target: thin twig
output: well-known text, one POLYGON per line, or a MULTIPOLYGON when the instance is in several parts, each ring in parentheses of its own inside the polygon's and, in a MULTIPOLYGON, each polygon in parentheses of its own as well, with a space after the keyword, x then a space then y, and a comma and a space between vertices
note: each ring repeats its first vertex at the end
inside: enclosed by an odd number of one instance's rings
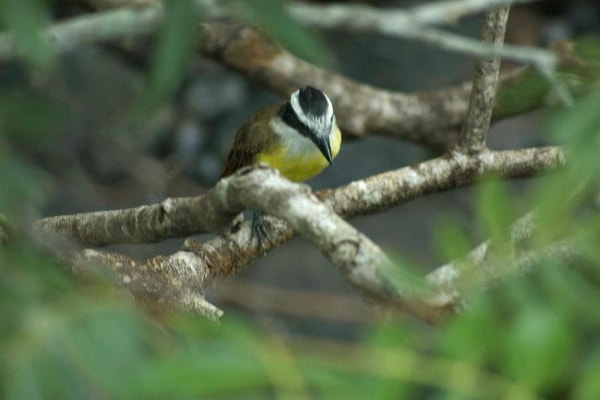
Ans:
POLYGON ((268 284, 262 284, 242 279, 226 279, 219 282, 218 286, 215 290, 215 297, 222 301, 234 304, 245 309, 288 315, 305 318, 314 318, 339 322, 363 324, 374 321, 374 315, 358 297, 352 294, 337 293, 326 290, 284 288, 268 284))
MULTIPOLYGON (((88 1, 87 4, 106 10, 92 14, 79 16, 50 26, 47 30, 42 32, 42 38, 47 41, 51 50, 57 53, 67 52, 88 44, 107 42, 149 34, 158 30, 165 17, 165 10, 161 0, 105 0, 103 1, 88 1)), ((195 4, 203 18, 208 19, 226 16, 226 10, 213 0, 195 0, 195 4)), ((20 50, 17 46, 13 36, 9 33, 1 33, 0 38, 0 59, 10 59, 20 56, 20 50)))
POLYGON ((477 40, 442 30, 427 27, 412 18, 411 14, 401 10, 378 9, 362 5, 331 5, 297 4, 289 9, 293 16, 301 22, 324 28, 342 28, 365 32, 377 32, 385 35, 398 37, 425 42, 452 51, 483 58, 497 57, 534 66, 541 71, 555 71, 560 59, 553 52, 536 48, 516 46, 505 46, 501 48, 484 44, 477 40))
MULTIPOLYGON (((459 280, 471 271, 475 270, 482 281, 489 282, 497 278, 500 272, 489 266, 485 261, 490 261, 493 257, 493 244, 490 240, 486 240, 470 251, 464 258, 450 262, 439 267, 429 274, 427 279, 439 287, 447 287, 455 290, 458 286, 459 280)), ((529 212, 511 224, 509 229, 508 238, 509 243, 513 248, 532 237, 536 229, 537 221, 537 217, 535 212, 529 212)))
MULTIPOLYGON (((493 110, 496 87, 500 66, 500 58, 481 59, 476 65, 469 105, 465 121, 459 139, 459 150, 471 153, 482 151, 486 148, 486 136, 489 128, 493 110)), ((505 31, 510 7, 502 7, 489 12, 484 19, 482 31, 482 42, 495 47, 501 48, 503 44, 505 31)))
POLYGON ((541 249, 523 249, 521 244, 531 238, 538 230, 537 212, 532 211, 517 220, 510 226, 507 238, 507 247, 499 247, 497 243, 487 240, 473 249, 464 257, 443 265, 427 275, 426 280, 438 289, 437 298, 431 302, 442 308, 462 309, 464 305, 466 293, 475 288, 479 290, 486 289, 498 281, 512 274, 526 272, 546 258, 568 262, 584 258, 584 252, 579 241, 575 238, 559 240, 541 249))
POLYGON ((419 23, 430 25, 445 23, 456 23, 460 18, 493 9, 499 7, 513 5, 519 3, 530 3, 539 0, 446 0, 441 1, 432 2, 417 6, 406 10, 406 14, 413 20, 419 23))

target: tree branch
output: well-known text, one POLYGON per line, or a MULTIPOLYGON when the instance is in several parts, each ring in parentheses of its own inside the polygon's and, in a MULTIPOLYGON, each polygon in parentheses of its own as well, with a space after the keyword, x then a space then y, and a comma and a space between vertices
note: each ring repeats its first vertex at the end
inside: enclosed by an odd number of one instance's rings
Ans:
POLYGON ((134 208, 49 217, 36 221, 36 229, 57 232, 85 245, 94 246, 123 243, 157 242, 168 238, 186 236, 199 233, 218 232, 226 230, 232 222, 236 214, 243 210, 239 210, 234 214, 230 214, 211 196, 183 197, 185 198, 169 198, 158 204, 141 206, 134 208))
MULTIPOLYGON (((328 205, 317 200, 307 186, 289 182, 270 169, 257 168, 243 170, 219 182, 212 196, 231 215, 242 209, 258 209, 270 212, 275 218, 267 218, 269 237, 275 246, 283 237, 290 238, 295 231, 320 250, 337 268, 340 273, 363 295, 389 310, 407 312, 427 321, 436 322, 457 311, 461 301, 459 275, 464 272, 464 267, 446 266, 428 277, 429 287, 415 287, 378 247, 335 214, 328 205)), ((123 256, 89 250, 79 253, 74 262, 75 266, 100 263, 109 267, 119 278, 118 282, 136 294, 205 313, 214 311, 202 296, 202 289, 208 281, 224 273, 232 273, 230 268, 243 266, 261 253, 257 246, 250 245, 252 236, 249 224, 245 224, 237 233, 202 244, 193 239, 187 240, 183 251, 168 257, 158 257, 142 262, 136 262, 123 256)), ((493 276, 488 268, 477 273, 485 283, 499 274, 497 269, 493 276)), ((515 239, 526 237, 529 228, 519 227, 513 229, 515 239)), ((416 174, 409 174, 412 181, 417 180, 421 171, 416 170, 416 174)), ((356 194, 355 187, 350 186, 349 190, 356 194)), ((375 192, 370 195, 377 197, 380 193, 375 192)), ((441 168, 439 164, 431 168, 441 168)))
MULTIPOLYGON (((459 286, 461 277, 468 275, 470 271, 476 271, 481 283, 487 285, 498 277, 501 272, 492 265, 490 261, 493 257, 493 244, 489 239, 476 247, 472 250, 462 259, 451 262, 440 267, 435 270, 428 275, 427 279, 431 282, 440 287, 445 287, 449 289, 447 293, 455 292, 448 298, 458 296, 458 292, 456 290, 459 286)), ((524 241, 532 237, 536 228, 536 215, 533 211, 523 216, 513 223, 509 229, 508 238, 510 247, 516 247, 524 241)))
POLYGON ((464 156, 459 154, 447 155, 396 170, 372 176, 363 180, 353 182, 343 187, 323 191, 317 194, 339 214, 347 218, 379 212, 410 200, 430 194, 471 185, 484 177, 491 175, 509 179, 527 178, 565 166, 567 162, 565 152, 559 147, 542 147, 517 150, 499 151, 487 151, 471 156, 464 156))
POLYGON ((459 19, 466 16, 486 11, 497 7, 510 6, 519 3, 530 3, 538 0, 447 0, 443 0, 413 7, 405 12, 407 17, 420 24, 431 25, 446 23, 454 23, 459 19))
POLYGON ((372 7, 361 5, 330 5, 296 4, 291 10, 293 16, 301 22, 323 28, 340 28, 363 32, 375 32, 390 36, 400 37, 429 43, 451 51, 486 58, 497 57, 534 66, 545 74, 553 74, 559 63, 559 58, 552 52, 536 48, 515 46, 509 46, 499 47, 487 45, 476 40, 449 32, 427 27, 412 18, 411 13, 400 10, 377 9, 372 7))
MULTIPOLYGON (((271 214, 286 221, 291 227, 322 252, 351 284, 364 296, 396 310, 401 310, 428 320, 437 320, 438 311, 429 307, 423 300, 425 292, 414 287, 404 279, 381 249, 338 216, 312 194, 308 186, 291 182, 280 176, 277 171, 267 168, 245 168, 219 182, 212 197, 231 213, 246 209, 268 210, 271 214)), ((134 293, 161 300, 218 317, 218 312, 205 301, 201 291, 211 273, 206 256, 212 252, 206 248, 202 252, 194 253, 183 251, 168 257, 155 257, 143 262, 137 262, 121 255, 88 250, 76 254, 72 262, 77 272, 91 264, 101 264, 111 268, 111 272, 120 278, 120 283, 134 293)))
MULTIPOLYGON (((436 321, 454 312, 456 304, 446 295, 447 285, 434 286, 429 290, 415 289, 379 248, 334 213, 350 216, 387 208, 404 200, 432 192, 465 185, 488 173, 497 172, 509 177, 529 176, 533 173, 563 165, 566 159, 558 147, 505 152, 484 152, 472 157, 455 158, 443 157, 359 181, 338 189, 322 192, 323 204, 303 185, 293 184, 269 169, 262 168, 241 170, 230 178, 223 179, 205 195, 195 198, 169 199, 160 205, 121 210, 57 217, 40 221, 38 226, 43 229, 71 229, 82 238, 82 233, 94 231, 77 228, 77 221, 82 220, 87 228, 104 224, 112 228, 100 231, 108 235, 116 228, 118 238, 123 238, 122 232, 133 229, 134 237, 143 237, 145 233, 135 236, 135 229, 141 223, 159 223, 158 231, 168 233, 179 222, 171 216, 202 215, 207 219, 203 226, 221 227, 229 225, 233 216, 245 209, 260 209, 275 216, 265 218, 269 235, 268 247, 275 246, 299 233, 328 257, 346 279, 362 294, 381 305, 397 311, 401 310, 429 321, 436 321), (165 207, 167 211, 162 220, 155 218, 165 207), (127 223, 128 229, 117 229, 119 221, 127 223)), ((209 280, 233 273, 263 253, 253 241, 250 224, 246 222, 233 234, 204 243, 188 238, 183 251, 167 257, 157 257, 144 261, 136 261, 121 255, 88 250, 77 253, 72 262, 76 269, 99 263, 117 276, 117 282, 138 296, 217 316, 216 311, 204 300, 202 289, 209 280)), ((93 234, 91 241, 98 242, 98 235, 93 234)))
POLYGON ((210 275, 200 257, 190 252, 180 251, 169 256, 159 256, 141 261, 119 254, 86 249, 86 250, 71 252, 65 259, 76 275, 97 275, 99 270, 108 272, 112 280, 119 286, 126 289, 139 300, 146 301, 151 301, 153 305, 164 304, 180 309, 195 312, 213 320, 220 318, 223 312, 205 300, 203 290, 210 275))
POLYGON ((234 179, 223 179, 217 186, 221 195, 230 201, 228 205, 234 209, 250 209, 261 210, 285 221, 308 242, 312 244, 326 256, 338 270, 357 290, 371 299, 386 304, 394 305, 424 318, 429 318, 430 311, 419 302, 417 289, 402 279, 393 279, 395 267, 381 249, 340 217, 329 207, 317 199, 306 185, 293 183, 282 177, 272 169, 261 169, 237 172, 234 179))
MULTIPOLYGON (((486 147, 486 136, 489 129, 493 109, 496 87, 500 66, 500 57, 481 60, 477 62, 467 114, 459 139, 458 150, 471 153, 482 151, 486 147)), ((489 12, 485 17, 482 30, 482 42, 496 47, 502 48, 509 11, 509 7, 503 7, 489 12)))
POLYGON ((463 305, 465 292, 470 288, 487 288, 499 280, 512 274, 526 272, 533 266, 548 258, 565 262, 571 262, 583 259, 584 253, 577 239, 565 239, 559 240, 541 249, 528 250, 519 248, 522 243, 533 237, 537 230, 537 214, 533 210, 517 220, 510 226, 508 234, 508 247, 503 247, 499 250, 498 244, 488 240, 482 243, 469 252, 464 258, 445 264, 427 275, 426 280, 435 287, 439 289, 437 303, 440 308, 460 309, 463 305))
MULTIPOLYGON (((321 191, 316 194, 338 214, 347 218, 379 212, 420 196, 469 185, 484 176, 491 174, 510 179, 528 177, 564 166, 567 162, 564 151, 557 147, 536 148, 495 152, 487 151, 470 157, 459 155, 441 157, 410 166, 376 175, 338 188, 321 191)), ((230 228, 232 221, 237 214, 245 209, 230 206, 233 200, 223 196, 223 184, 219 183, 202 196, 186 198, 167 199, 159 204, 143 206, 135 208, 49 217, 39 220, 36 224, 37 229, 58 233, 71 238, 82 244, 95 246, 120 243, 153 242, 170 238, 210 232, 222 232, 230 228)))
MULTIPOLYGON (((472 157, 464 156, 458 158, 442 157, 354 182, 342 187, 318 192, 317 196, 334 211, 339 215, 348 218, 382 211, 391 207, 425 195, 468 185, 487 175, 496 175, 508 178, 523 178, 564 166, 566 162, 566 156, 560 148, 551 147, 546 148, 499 152, 484 152, 472 157)), ((204 243, 194 239, 187 239, 183 249, 201 254, 207 262, 207 267, 215 277, 234 274, 262 255, 262 251, 251 242, 251 224, 247 222, 241 225, 238 231, 224 238, 220 237, 204 243)), ((269 242, 265 244, 268 251, 295 236, 294 230, 287 224, 276 218, 266 216, 264 220, 269 233, 269 242)))

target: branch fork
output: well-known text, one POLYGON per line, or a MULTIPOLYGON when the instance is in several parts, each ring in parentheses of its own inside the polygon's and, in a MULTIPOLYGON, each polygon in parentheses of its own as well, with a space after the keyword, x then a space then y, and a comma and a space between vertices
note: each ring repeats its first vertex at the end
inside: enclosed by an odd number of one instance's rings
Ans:
MULTIPOLYGON (((425 278, 426 285, 417 288, 405 277, 397 278, 396 266, 379 247, 342 219, 381 211, 419 196, 472 184, 482 176, 492 173, 508 178, 526 177, 563 166, 566 162, 564 151, 558 146, 495 152, 486 148, 486 138, 492 114, 500 64, 499 55, 478 62, 473 84, 435 93, 412 95, 390 92, 354 82, 299 60, 251 28, 222 22, 201 23, 204 40, 200 45, 203 53, 261 82, 278 93, 288 93, 301 79, 324 88, 333 98, 341 123, 347 123, 350 131, 360 134, 373 130, 428 145, 448 144, 448 130, 462 124, 457 146, 444 156, 361 180, 342 187, 313 194, 306 185, 289 182, 271 169, 260 166, 244 169, 218 182, 216 186, 201 196, 167 199, 159 204, 121 210, 45 218, 35 223, 38 230, 62 233, 80 243, 95 246, 117 243, 153 242, 172 237, 183 237, 200 233, 230 231, 239 213, 247 209, 261 210, 271 215, 265 218, 269 231, 269 246, 274 247, 299 234, 325 254, 342 275, 366 298, 392 310, 408 312, 428 321, 438 321, 460 310, 463 299, 458 283, 463 270, 450 263, 425 278), (468 104, 464 101, 469 90, 471 94, 468 104)), ((195 239, 186 240, 181 250, 173 254, 140 261, 118 254, 89 249, 73 252, 70 263, 79 273, 92 263, 114 274, 116 283, 134 293, 217 319, 222 312, 204 300, 203 287, 218 277, 233 274, 263 253, 252 240, 250 223, 244 222, 233 232, 202 243, 195 239)), ((153 31, 163 18, 162 10, 148 6, 143 15, 132 9, 109 11, 93 20, 101 25, 118 16, 129 23, 120 27, 132 35, 153 31)), ((483 43, 496 49, 502 46, 508 7, 500 7, 486 15, 482 33, 483 43)), ((57 48, 68 50, 78 44, 70 34, 85 25, 65 24, 53 28, 57 48)), ((3 44, 9 43, 5 37, 0 37, 0 54, 11 54, 3 44)), ((473 252, 474 256, 488 251, 485 242, 473 252)))

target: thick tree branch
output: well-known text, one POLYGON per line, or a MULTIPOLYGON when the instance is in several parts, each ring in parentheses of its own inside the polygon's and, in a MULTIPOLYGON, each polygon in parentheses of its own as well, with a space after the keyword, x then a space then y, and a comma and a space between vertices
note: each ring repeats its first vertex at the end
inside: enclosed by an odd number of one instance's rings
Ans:
POLYGON ((247 174, 242 170, 232 179, 224 179, 217 184, 218 192, 223 199, 227 199, 227 206, 235 210, 250 209, 261 210, 285 221, 306 240, 322 252, 338 270, 357 290, 373 300, 398 307, 426 319, 433 318, 425 304, 421 304, 418 291, 409 282, 394 278, 396 268, 379 247, 341 218, 329 207, 317 199, 306 185, 292 183, 270 169, 251 169, 247 174))
POLYGON ((172 237, 181 237, 197 233, 218 232, 225 230, 237 213, 232 215, 222 208, 208 196, 199 196, 184 198, 169 198, 158 204, 146 205, 135 208, 50 217, 39 220, 36 225, 36 229, 58 232, 82 244, 93 246, 122 243, 156 242, 172 237))
MULTIPOLYGON (((334 210, 347 215, 358 214, 367 210, 382 210, 404 199, 418 196, 433 190, 442 190, 472 182, 484 173, 497 172, 513 177, 528 176, 542 165, 553 167, 564 164, 564 156, 557 148, 516 152, 482 153, 474 157, 454 158, 450 157, 440 158, 354 183, 333 191, 322 193, 325 203, 320 203, 307 186, 294 184, 282 178, 272 170, 263 168, 242 170, 230 178, 222 180, 208 193, 195 199, 167 200, 173 205, 186 210, 170 210, 179 215, 194 213, 201 215, 209 209, 210 226, 228 226, 232 217, 243 209, 261 209, 275 216, 266 218, 269 235, 269 246, 275 246, 299 233, 328 257, 346 279, 365 296, 390 309, 404 311, 429 321, 436 321, 454 312, 457 306, 456 297, 449 297, 447 282, 429 281, 434 284, 429 290, 414 289, 379 248, 336 215, 334 210), (526 155, 527 162, 521 165, 503 164, 520 156, 526 155), (531 169, 531 160, 537 161, 536 169, 531 169), (408 189, 397 195, 397 187, 408 189)), ((157 257, 144 261, 136 261, 123 256, 90 250, 79 252, 72 263, 80 268, 94 264, 102 265, 118 277, 117 281, 136 295, 194 310, 217 317, 218 313, 204 300, 202 289, 209 280, 221 275, 233 273, 261 254, 262 250, 252 242, 251 228, 247 222, 236 233, 204 243, 191 239, 187 241, 183 251, 168 257, 157 257)), ((117 220, 107 223, 116 227, 116 221, 123 221, 116 210, 101 216, 99 220, 106 223, 113 215, 117 220)), ((123 216, 139 220, 138 214, 131 210, 123 210, 123 216)), ((62 219, 61 227, 73 228, 79 215, 66 225, 62 219)), ((83 218, 98 218, 100 213, 83 214, 83 218)), ((175 220, 168 218, 163 219, 167 225, 175 220)), ((52 223, 39 224, 47 229, 52 223)), ((157 221, 147 217, 146 222, 157 221)))
MULTIPOLYGON (((471 157, 464 155, 445 156, 393 171, 387 172, 354 182, 340 188, 321 191, 316 194, 338 214, 345 218, 379 212, 420 196, 469 185, 486 175, 492 174, 511 179, 529 177, 566 165, 566 156, 558 146, 527 149, 495 152, 487 151, 471 157)), ((67 236, 85 245, 101 245, 138 242, 152 242, 170 238, 210 232, 221 232, 228 229, 235 215, 244 209, 231 207, 223 198, 222 185, 218 185, 200 197, 168 199, 159 204, 128 209, 95 212, 44 218, 35 223, 37 228, 67 236)))
MULTIPOLYGON (((285 220, 291 227, 322 252, 351 284, 361 293, 369 299, 391 308, 408 312, 426 320, 437 320, 440 312, 427 304, 424 290, 417 289, 408 281, 403 279, 400 273, 380 248, 342 219, 314 196, 306 185, 293 183, 282 177, 274 170, 267 168, 248 168, 220 181, 213 192, 214 201, 232 214, 244 209, 267 210, 275 216, 285 220)), ((193 253, 184 250, 169 257, 156 257, 143 262, 137 262, 123 256, 90 250, 77 253, 73 263, 76 269, 99 263, 112 268, 113 273, 120 277, 120 283, 134 293, 148 297, 155 297, 186 308, 218 316, 218 312, 205 301, 201 291, 211 273, 207 257, 211 252, 210 247, 201 252, 193 253)))
MULTIPOLYGON (((425 277, 429 286, 417 290, 406 281, 398 278, 401 274, 380 249, 334 214, 330 207, 337 203, 328 197, 330 205, 319 202, 304 185, 292 184, 268 168, 239 173, 218 183, 218 193, 223 208, 229 208, 231 213, 244 208, 267 209, 281 219, 267 217, 270 245, 275 246, 293 236, 296 230, 326 255, 350 283, 364 295, 386 309, 406 312, 430 322, 437 322, 460 310, 463 306, 465 291, 464 276, 477 287, 486 287, 508 274, 526 270, 547 256, 570 261, 581 258, 581 253, 573 243, 564 241, 540 251, 515 252, 511 257, 497 257, 495 243, 484 242, 463 259, 443 266, 425 277)), ((76 253, 70 261, 76 272, 87 271, 91 265, 100 265, 114 276, 119 285, 126 288, 139 298, 166 303, 172 306, 201 313, 210 318, 218 318, 221 312, 203 298, 203 289, 212 279, 224 274, 230 274, 261 254, 261 250, 251 244, 251 225, 246 223, 235 233, 226 237, 219 237, 207 243, 201 243, 194 239, 186 241, 185 250, 166 257, 159 256, 145 261, 137 261, 121 255, 88 250, 76 253)), ((535 213, 530 213, 510 226, 509 245, 513 248, 532 236, 536 228, 535 213)), ((353 184, 346 188, 353 193, 356 189, 353 184)), ((376 197, 381 194, 376 192, 371 195, 376 197)))
POLYGON ((210 319, 218 319, 223 312, 205 300, 203 290, 210 275, 200 257, 190 252, 180 251, 169 256, 158 256, 147 260, 141 261, 119 254, 86 249, 81 251, 73 251, 67 258, 67 262, 77 275, 97 275, 99 270, 107 272, 112 279, 119 286, 127 290, 139 300, 149 301, 154 305, 162 303, 169 306, 198 313, 210 319))
POLYGON ((411 95, 397 92, 388 91, 354 81, 311 64, 291 54, 256 29, 241 24, 220 22, 202 24, 201 28, 203 39, 200 43, 202 53, 254 80, 270 90, 283 96, 287 96, 299 87, 309 84, 324 90, 332 100, 338 121, 344 133, 362 136, 374 133, 394 137, 429 146, 445 148, 454 141, 448 134, 448 130, 459 128, 468 106, 469 84, 450 89, 411 95))
MULTIPOLYGON (((424 285, 417 290, 414 277, 409 280, 401 281, 401 288, 411 282, 406 291, 399 290, 393 287, 399 283, 398 276, 404 275, 402 271, 386 263, 378 266, 376 271, 369 267, 354 269, 343 266, 338 268, 344 278, 350 281, 358 291, 377 304, 380 308, 394 312, 400 311, 405 312, 429 322, 438 322, 453 314, 458 310, 456 297, 449 299, 446 293, 449 287, 438 288, 434 280, 430 286, 424 285), (383 287, 378 287, 377 283, 381 279, 386 283, 383 287)), ((226 237, 219 237, 204 243, 194 239, 187 239, 184 245, 184 250, 196 253, 205 260, 207 268, 215 279, 224 275, 230 275, 240 270, 250 262, 262 255, 262 250, 257 246, 249 245, 252 236, 250 223, 244 223, 239 231, 226 237)), ((265 220, 269 235, 268 248, 272 248, 295 236, 294 230, 286 223, 279 219, 268 216, 265 220)), ((350 242, 346 245, 353 248, 356 243, 350 242)), ((358 257, 362 257, 361 252, 353 252, 358 257)))
MULTIPOLYGON (((551 147, 547 148, 500 152, 484 152, 472 157, 465 156, 454 158, 448 156, 435 159, 412 166, 374 176, 339 188, 318 192, 317 196, 339 215, 348 218, 382 211, 396 205, 425 195, 468 185, 487 175, 494 175, 512 178, 523 178, 564 166, 567 158, 560 148, 551 147)), ((243 223, 239 230, 225 238, 216 238, 206 243, 193 239, 188 239, 183 247, 187 250, 193 251, 205 257, 208 268, 215 277, 234 274, 263 254, 251 241, 251 223, 243 223)), ((273 248, 295 236, 294 231, 289 225, 278 219, 267 216, 265 220, 269 234, 270 241, 266 244, 267 250, 273 248)))
POLYGON ((347 218, 379 212, 407 201, 430 194, 471 185, 484 177, 491 175, 509 179, 527 178, 565 166, 567 161, 564 151, 558 147, 542 147, 526 149, 503 151, 486 151, 473 156, 466 156, 458 154, 447 155, 410 166, 376 175, 336 189, 326 190, 317 194, 339 214, 347 218))
MULTIPOLYGON (((458 147, 460 151, 471 153, 482 151, 486 146, 486 136, 490 125, 494 103, 496 87, 500 66, 500 57, 496 57, 489 59, 484 59, 477 62, 467 114, 460 136, 458 147)), ((509 11, 509 7, 503 7, 489 12, 484 19, 482 31, 482 42, 497 47, 502 47, 509 11)))

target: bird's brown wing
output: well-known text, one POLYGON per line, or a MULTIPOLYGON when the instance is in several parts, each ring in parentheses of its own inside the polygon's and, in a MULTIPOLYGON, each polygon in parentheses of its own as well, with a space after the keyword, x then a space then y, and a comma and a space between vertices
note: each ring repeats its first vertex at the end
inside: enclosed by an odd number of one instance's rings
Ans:
POLYGON ((281 106, 280 104, 275 104, 264 109, 253 115, 250 120, 244 123, 239 129, 234 140, 234 143, 229 153, 225 167, 220 178, 228 176, 232 174, 242 167, 252 165, 255 161, 258 154, 271 146, 277 138, 273 135, 269 135, 260 131, 264 129, 271 129, 269 125, 270 121, 276 114, 281 106))

